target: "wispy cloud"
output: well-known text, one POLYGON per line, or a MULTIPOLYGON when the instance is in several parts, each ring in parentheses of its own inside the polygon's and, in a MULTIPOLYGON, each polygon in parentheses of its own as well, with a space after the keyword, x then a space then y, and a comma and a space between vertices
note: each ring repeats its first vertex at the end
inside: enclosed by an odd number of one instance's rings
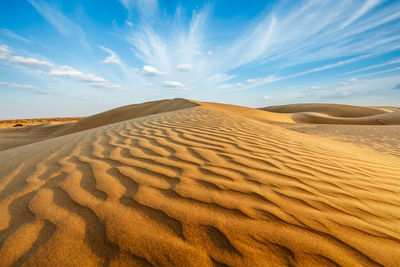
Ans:
POLYGON ((6 87, 14 89, 21 89, 26 90, 39 94, 51 94, 51 92, 31 85, 25 84, 10 83, 6 82, 1 82, 0 80, 0 86, 6 87))
POLYGON ((157 13, 158 9, 158 1, 156 0, 120 0, 121 3, 130 13, 134 10, 132 9, 136 9, 140 12, 138 13, 145 18, 148 18, 155 15, 157 13))
POLYGON ((395 72, 400 71, 400 66, 399 66, 392 68, 383 70, 370 73, 363 74, 361 75, 357 75, 357 77, 370 76, 379 75, 385 73, 391 72, 395 72))
POLYGON ((76 37, 82 42, 86 44, 85 39, 86 35, 80 26, 76 24, 66 17, 56 6, 42 0, 28 0, 39 13, 59 32, 63 35, 67 37, 76 37))
POLYGON ((118 55, 112 50, 102 46, 99 46, 102 50, 110 54, 110 55, 105 58, 102 62, 104 63, 113 64, 121 65, 122 64, 120 59, 118 55))
MULTIPOLYGON (((42 72, 55 77, 64 77, 61 81, 66 83, 71 80, 81 81, 96 87, 117 89, 123 87, 128 91, 145 91, 144 97, 150 97, 155 93, 160 93, 164 97, 181 94, 200 99, 216 96, 220 99, 228 95, 254 94, 260 102, 265 93, 274 101, 278 99, 270 89, 276 87, 278 91, 287 91, 291 81, 305 83, 315 77, 322 78, 325 82, 346 79, 346 83, 362 83, 348 80, 353 76, 374 75, 395 76, 400 62, 397 55, 400 50, 400 2, 379 0, 351 1, 334 1, 304 0, 291 2, 279 1, 272 2, 256 15, 231 18, 233 23, 222 23, 213 10, 219 3, 196 4, 192 11, 185 8, 192 5, 183 4, 174 8, 174 4, 160 4, 155 0, 119 0, 121 16, 108 26, 119 38, 109 39, 109 32, 104 31, 104 36, 96 35, 96 43, 108 44, 87 53, 79 53, 80 46, 71 48, 68 60, 55 67, 43 57, 22 50, 14 55, 8 47, 0 46, 0 60, 6 65, 15 65, 39 68, 54 67, 42 72), (102 63, 119 65, 115 69, 101 64, 94 65, 90 60, 101 58, 102 63), (79 70, 70 66, 79 66, 79 70), (119 85, 110 81, 118 81, 119 85)), ((85 34, 82 28, 62 13, 57 1, 28 0, 42 16, 64 36, 85 42, 85 34)), ((98 21, 87 18, 95 26, 98 21)))
POLYGON ((20 41, 27 43, 28 43, 32 42, 30 40, 15 33, 9 30, 4 28, 5 29, 1 29, 1 33, 6 36, 17 40, 20 41))
POLYGON ((386 66, 395 64, 400 63, 400 59, 395 59, 397 60, 391 60, 387 62, 379 64, 377 64, 370 66, 358 69, 354 71, 346 72, 349 74, 358 72, 362 72, 368 70, 374 69, 386 66))
MULTIPOLYGON (((324 71, 355 63, 377 55, 376 51, 393 51, 393 44, 399 42, 400 35, 396 34, 396 27, 389 27, 384 31, 379 31, 374 35, 370 31, 400 17, 394 14, 393 10, 400 5, 395 3, 381 7, 371 15, 365 16, 382 2, 377 0, 369 0, 360 6, 358 2, 346 1, 326 2, 315 0, 305 2, 299 1, 290 9, 281 9, 280 4, 263 12, 242 31, 238 31, 226 43, 220 40, 217 46, 208 46, 206 39, 210 31, 208 27, 211 7, 206 5, 201 9, 194 12, 187 26, 183 25, 178 11, 171 22, 162 21, 169 33, 166 37, 148 22, 142 21, 127 35, 127 41, 131 44, 137 58, 147 65, 164 70, 170 80, 192 81, 194 92, 198 89, 214 91, 237 87, 237 82, 230 82, 240 71, 248 69, 265 69, 264 76, 249 79, 245 86, 238 86, 243 90, 257 87, 270 83, 324 71), (307 63, 312 69, 297 68, 296 72, 279 75, 282 69, 307 63), (197 71, 181 74, 183 69, 190 69, 182 66, 183 61, 197 71), (335 62, 329 64, 323 63, 328 60, 335 62), (210 51, 211 56, 202 51, 210 51)), ((131 7, 138 1, 129 1, 124 5, 131 7)))
POLYGON ((367 0, 353 15, 342 24, 339 28, 342 29, 346 27, 356 20, 361 17, 365 14, 375 6, 382 1, 380 0, 367 0))

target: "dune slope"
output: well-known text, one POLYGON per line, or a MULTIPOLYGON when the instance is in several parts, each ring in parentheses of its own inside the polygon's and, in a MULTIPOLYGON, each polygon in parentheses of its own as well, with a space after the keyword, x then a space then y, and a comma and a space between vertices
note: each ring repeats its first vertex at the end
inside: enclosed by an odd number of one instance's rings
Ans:
POLYGON ((91 266, 293 266, 299 265, 350 266, 398 266, 400 262, 400 159, 368 149, 295 132, 242 116, 232 108, 222 112, 208 104, 124 121, 0 152, 0 261, 1 265, 44 266, 68 265, 91 266))
POLYGON ((13 127, 5 128, 0 128, 0 151, 32 143, 47 139, 52 137, 55 132, 61 131, 67 128, 72 122, 51 122, 35 125, 31 125, 20 128, 13 127))

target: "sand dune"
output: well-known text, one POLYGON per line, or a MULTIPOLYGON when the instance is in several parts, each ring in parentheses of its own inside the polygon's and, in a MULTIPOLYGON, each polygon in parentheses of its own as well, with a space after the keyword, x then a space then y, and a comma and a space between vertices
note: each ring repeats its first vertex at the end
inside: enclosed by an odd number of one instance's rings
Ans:
POLYGON ((395 111, 393 112, 389 112, 382 114, 370 116, 361 117, 353 118, 344 118, 329 116, 324 114, 309 112, 303 112, 292 114, 292 118, 295 122, 302 123, 330 124, 339 124, 362 125, 400 125, 400 111, 395 111))
POLYGON ((34 125, 30 125, 22 128, 12 128, 0 129, 0 151, 52 138, 98 127, 113 123, 135 118, 164 112, 168 112, 199 105, 194 102, 183 99, 166 99, 168 100, 153 101, 140 104, 128 105, 90 116, 71 123, 72 122, 66 123, 53 122, 36 125, 34 124, 41 121, 45 121, 50 119, 24 120, 16 120, 4 121, 11 125, 16 122, 22 122, 29 123, 30 120, 34 125))
POLYGON ((64 265, 87 266, 355 266, 400 266, 400 158, 369 149, 324 138, 295 132, 273 125, 269 121, 290 121, 290 117, 249 109, 226 105, 179 100, 183 109, 162 108, 158 111, 172 111, 155 114, 157 110, 132 117, 122 120, 117 108, 114 116, 106 116, 96 121, 89 117, 87 126, 82 121, 69 129, 74 133, 7 150, 0 153, 0 266, 55 266, 64 265), (111 123, 100 127, 103 122, 111 123))
POLYGON ((400 110, 390 107, 368 107, 333 104, 292 104, 290 105, 286 105, 266 107, 260 109, 265 111, 285 114, 290 113, 293 121, 299 123, 328 124, 368 125, 400 125, 400 110))
POLYGON ((376 115, 383 114, 386 112, 384 108, 379 108, 359 106, 346 105, 334 104, 330 104, 322 103, 324 104, 314 103, 309 103, 305 104, 294 104, 274 106, 259 108, 262 110, 278 113, 291 113, 308 112, 312 112, 324 114, 330 116, 337 117, 350 118, 371 116, 376 115))
POLYGON ((126 120, 160 113, 173 111, 190 107, 197 106, 197 104, 193 102, 183 99, 175 98, 177 99, 171 99, 147 102, 146 103, 129 105, 121 107, 104 112, 82 119, 75 123, 71 125, 67 129, 63 129, 55 133, 56 136, 58 136, 72 133, 90 129, 105 125, 114 123, 126 120))

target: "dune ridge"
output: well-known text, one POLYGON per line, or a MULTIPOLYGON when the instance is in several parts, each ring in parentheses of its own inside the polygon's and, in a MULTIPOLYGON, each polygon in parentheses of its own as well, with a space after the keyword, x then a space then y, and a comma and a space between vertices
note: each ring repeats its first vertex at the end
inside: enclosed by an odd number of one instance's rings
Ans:
POLYGON ((0 152, 0 261, 2 266, 54 266, 62 264, 85 266, 272 266, 318 265, 333 266, 397 266, 400 262, 400 182, 398 176, 400 169, 400 159, 368 149, 362 149, 352 145, 294 132, 241 115, 233 108, 221 112, 207 104, 115 123, 0 152))

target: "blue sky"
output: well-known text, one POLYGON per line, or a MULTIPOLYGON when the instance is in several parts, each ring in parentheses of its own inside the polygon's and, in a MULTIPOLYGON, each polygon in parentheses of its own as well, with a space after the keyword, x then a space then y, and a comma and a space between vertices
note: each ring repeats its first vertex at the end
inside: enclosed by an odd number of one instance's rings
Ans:
POLYGON ((400 105, 400 1, 370 0, 360 1, 288 1, 222 1, 92 0, 53 0, 0 0, 0 119, 29 117, 84 116, 127 104, 176 97, 257 107, 280 104, 310 102, 340 103, 362 105, 400 105))

